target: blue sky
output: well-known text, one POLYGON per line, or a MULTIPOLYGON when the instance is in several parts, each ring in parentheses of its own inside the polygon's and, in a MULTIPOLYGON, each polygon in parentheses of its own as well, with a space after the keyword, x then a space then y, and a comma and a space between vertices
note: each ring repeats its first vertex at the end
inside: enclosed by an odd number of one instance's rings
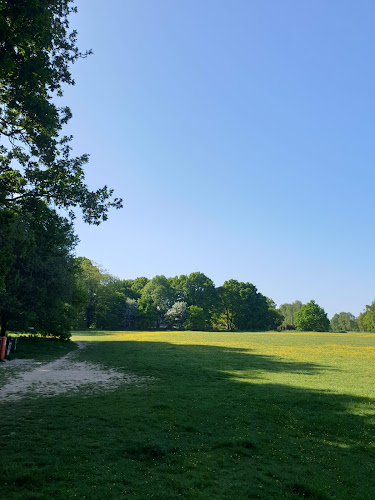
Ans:
POLYGON ((215 0, 110 0, 106 2, 78 0, 79 13, 71 19, 79 34, 79 47, 93 49, 94 55, 73 65, 76 86, 66 89, 64 101, 74 112, 67 130, 73 134, 76 153, 91 153, 86 179, 92 188, 106 184, 115 189, 116 195, 124 198, 124 210, 111 213, 108 222, 93 228, 77 220, 76 229, 81 241, 76 252, 101 264, 111 273, 124 279, 161 274, 171 276, 200 271, 211 277, 218 286, 229 278, 253 282, 261 292, 279 303, 315 299, 330 315, 345 310, 357 314, 375 299, 374 276, 374 156, 374 101, 375 5, 374 1, 316 0, 312 2, 291 1, 215 0))

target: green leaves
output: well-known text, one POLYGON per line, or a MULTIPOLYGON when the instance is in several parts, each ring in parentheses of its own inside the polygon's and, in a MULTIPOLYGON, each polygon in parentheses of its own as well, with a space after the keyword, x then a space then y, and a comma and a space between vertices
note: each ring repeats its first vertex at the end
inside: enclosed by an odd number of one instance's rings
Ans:
POLYGON ((63 96, 63 84, 74 85, 69 66, 79 58, 88 56, 92 51, 81 53, 76 46, 76 31, 70 31, 69 15, 77 11, 70 0, 36 0, 32 2, 21 0, 1 0, 0 5, 0 133, 4 140, 0 148, 0 205, 19 211, 25 198, 42 198, 60 208, 70 209, 74 207, 81 207, 85 223, 98 224, 107 219, 109 208, 122 208, 122 200, 118 198, 113 199, 113 191, 106 186, 93 192, 86 186, 83 166, 88 162, 88 155, 73 157, 69 143, 72 137, 61 137, 62 128, 72 116, 68 106, 57 107, 56 97, 63 96))
POLYGON ((324 332, 329 330, 330 324, 326 312, 317 304, 312 300, 301 307, 301 309, 295 313, 294 318, 295 325, 298 330, 307 331, 311 331, 324 332))
POLYGON ((7 328, 26 331, 29 326, 35 327, 37 332, 67 338, 76 316, 76 308, 82 299, 76 287, 77 267, 71 254, 76 242, 76 238, 68 221, 54 213, 43 201, 31 199, 24 203, 22 216, 5 210, 1 211, 0 239, 2 244, 0 255, 3 273, 0 277, 0 320, 3 334, 7 328))

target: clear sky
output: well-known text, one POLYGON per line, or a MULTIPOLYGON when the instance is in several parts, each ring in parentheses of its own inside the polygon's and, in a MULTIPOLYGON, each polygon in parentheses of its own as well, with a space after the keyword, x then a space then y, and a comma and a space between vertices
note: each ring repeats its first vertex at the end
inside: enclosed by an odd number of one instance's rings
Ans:
POLYGON ((218 285, 231 278, 254 283, 260 292, 274 299, 278 305, 298 299, 305 302, 314 298, 330 315, 344 310, 357 314, 375 299, 374 165, 375 155, 375 66, 375 1, 319 0, 309 1, 291 0, 106 0, 77 0, 79 13, 71 18, 79 33, 79 47, 93 49, 94 55, 72 66, 76 84, 65 92, 64 101, 74 113, 67 130, 73 134, 76 153, 90 153, 91 159, 86 171, 89 187, 111 186, 125 201, 124 210, 111 212, 108 222, 94 228, 77 220, 76 229, 81 241, 76 252, 93 260, 121 279, 160 274, 173 276, 201 270, 218 285))

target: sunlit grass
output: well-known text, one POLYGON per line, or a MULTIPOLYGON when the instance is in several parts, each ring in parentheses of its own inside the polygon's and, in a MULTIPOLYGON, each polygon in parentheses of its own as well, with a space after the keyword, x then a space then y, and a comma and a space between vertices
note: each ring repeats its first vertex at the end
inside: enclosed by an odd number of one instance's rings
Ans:
POLYGON ((291 333, 259 332, 252 333, 189 332, 172 331, 154 332, 75 332, 73 340, 93 341, 97 342, 110 341, 163 342, 176 345, 189 345, 212 346, 234 349, 238 348, 243 355, 246 351, 253 355, 259 354, 288 363, 296 362, 301 363, 318 363, 324 367, 319 377, 311 377, 310 374, 277 372, 269 373, 266 368, 261 379, 257 371, 257 378, 252 377, 252 369, 248 372, 231 371, 230 375, 240 382, 263 383, 272 382, 308 388, 314 388, 323 390, 368 397, 375 397, 375 334, 371 333, 344 333, 290 332, 291 333))

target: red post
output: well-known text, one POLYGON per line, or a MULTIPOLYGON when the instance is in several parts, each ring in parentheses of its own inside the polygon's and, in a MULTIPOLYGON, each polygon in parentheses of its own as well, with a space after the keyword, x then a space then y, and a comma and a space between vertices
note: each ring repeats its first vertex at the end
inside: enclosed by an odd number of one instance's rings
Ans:
POLYGON ((0 357, 0 358, 2 361, 6 361, 5 360, 6 345, 7 337, 3 336, 5 337, 1 337, 0 357))

